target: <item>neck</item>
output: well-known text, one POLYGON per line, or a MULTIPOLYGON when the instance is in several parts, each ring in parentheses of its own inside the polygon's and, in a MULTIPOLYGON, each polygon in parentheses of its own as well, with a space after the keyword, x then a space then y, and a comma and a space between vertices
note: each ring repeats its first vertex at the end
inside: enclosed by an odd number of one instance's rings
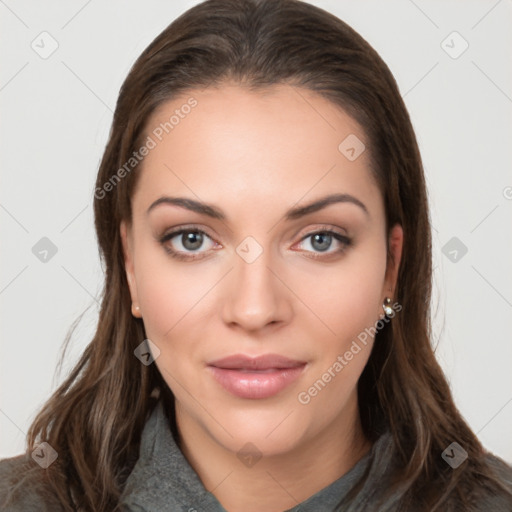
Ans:
POLYGON ((178 426, 181 434, 181 448, 185 456, 198 475, 206 489, 213 494, 228 512, 279 512, 293 507, 304 501, 344 475, 370 450, 371 444, 363 434, 357 407, 357 399, 351 407, 347 405, 342 417, 336 419, 325 429, 316 435, 305 440, 288 452, 278 455, 264 456, 254 464, 244 465, 233 451, 227 450, 195 422, 177 415, 178 426))

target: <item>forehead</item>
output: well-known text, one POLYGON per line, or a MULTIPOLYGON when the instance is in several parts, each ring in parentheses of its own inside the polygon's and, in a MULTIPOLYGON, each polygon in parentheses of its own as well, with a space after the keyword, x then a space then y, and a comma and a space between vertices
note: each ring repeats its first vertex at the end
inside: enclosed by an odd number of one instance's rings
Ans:
POLYGON ((366 135, 357 122, 332 102, 310 91, 287 85, 274 86, 264 91, 253 92, 236 85, 225 85, 221 87, 202 90, 192 90, 162 105, 149 120, 146 127, 146 135, 152 139, 152 148, 144 159, 134 201, 148 205, 162 194, 194 196, 214 204, 262 207, 274 207, 276 202, 286 207, 295 204, 303 198, 307 202, 326 193, 340 192, 356 195, 378 208, 382 206, 378 189, 370 169, 369 151, 365 151, 366 135))

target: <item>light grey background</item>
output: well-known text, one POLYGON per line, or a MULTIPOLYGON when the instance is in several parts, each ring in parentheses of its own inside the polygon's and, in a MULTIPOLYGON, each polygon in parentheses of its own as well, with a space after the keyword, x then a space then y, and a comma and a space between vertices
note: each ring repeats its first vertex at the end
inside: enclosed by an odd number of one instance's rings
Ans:
MULTIPOLYGON (((1 257, 0 278, 1 345, 0 380, 0 458, 17 454, 24 450, 24 435, 35 413, 63 377, 53 377, 64 337, 73 320, 88 307, 76 333, 63 369, 67 372, 90 339, 96 324, 102 276, 93 228, 92 203, 95 176, 109 130, 119 87, 137 56, 171 21, 197 1, 54 1, 0 0, 1 67, 0 72, 2 186, 0 192, 1 257), (31 250, 45 236, 58 248, 56 254, 43 263, 31 250), (56 40, 58 49, 44 60, 35 50, 48 52, 56 40)), ((512 144, 511 1, 338 1, 318 0, 311 2, 332 12, 350 24, 374 46, 393 71, 412 118, 421 147, 430 191, 434 231, 435 297, 435 327, 438 358, 449 378, 457 406, 487 448, 512 463, 512 343, 510 326, 512 322, 512 144), (454 236, 469 249, 465 256, 457 246, 446 245, 454 236), (464 53, 453 59, 465 47, 464 39, 470 45, 464 53)))

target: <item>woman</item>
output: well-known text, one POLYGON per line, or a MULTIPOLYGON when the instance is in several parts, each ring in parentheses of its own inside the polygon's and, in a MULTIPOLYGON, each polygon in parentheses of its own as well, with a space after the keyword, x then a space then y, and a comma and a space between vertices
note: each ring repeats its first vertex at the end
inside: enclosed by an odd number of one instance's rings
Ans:
POLYGON ((74 370, 41 411, 29 431, 27 455, 0 462, 1 502, 4 510, 165 511, 353 511, 512 510, 512 470, 500 459, 486 452, 457 410, 430 343, 431 240, 426 190, 420 156, 410 120, 390 71, 369 44, 339 19, 313 6, 294 0, 209 0, 189 10, 167 28, 139 57, 121 88, 109 141, 97 177, 94 202, 96 229, 107 274, 97 332, 74 370))

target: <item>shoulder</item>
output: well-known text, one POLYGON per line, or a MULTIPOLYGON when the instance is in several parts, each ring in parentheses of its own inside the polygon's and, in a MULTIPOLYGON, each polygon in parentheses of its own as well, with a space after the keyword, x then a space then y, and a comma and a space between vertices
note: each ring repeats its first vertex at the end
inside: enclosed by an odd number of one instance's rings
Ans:
POLYGON ((502 459, 490 453, 488 453, 486 457, 486 462, 505 489, 500 492, 494 491, 488 492, 487 495, 483 496, 479 502, 479 506, 478 510, 486 511, 491 510, 498 512, 508 512, 512 511, 512 467, 502 459))
POLYGON ((0 511, 19 512, 51 512, 60 512, 62 509, 55 498, 52 498, 52 494, 47 483, 45 486, 44 470, 33 461, 29 455, 25 454, 11 458, 0 460, 0 511))
POLYGON ((500 480, 512 491, 512 466, 499 457, 488 452, 485 459, 488 465, 500 480))
POLYGON ((500 458, 490 453, 487 453, 484 460, 489 469, 494 473, 496 481, 500 484, 490 483, 486 477, 482 477, 479 485, 474 485, 470 492, 471 495, 470 500, 472 505, 471 512, 512 512, 512 467, 500 458))

